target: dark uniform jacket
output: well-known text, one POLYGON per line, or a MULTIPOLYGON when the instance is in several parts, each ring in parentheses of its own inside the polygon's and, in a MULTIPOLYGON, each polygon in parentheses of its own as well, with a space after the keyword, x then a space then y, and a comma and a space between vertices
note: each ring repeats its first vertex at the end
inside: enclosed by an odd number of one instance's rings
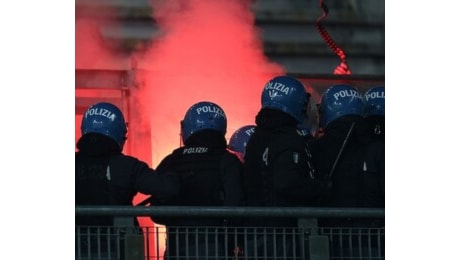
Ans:
MULTIPOLYGON (((100 134, 86 134, 81 137, 77 144, 78 151, 75 154, 75 205, 132 205, 132 201, 137 192, 152 196, 160 200, 168 199, 177 195, 179 187, 178 181, 170 174, 159 175, 145 163, 133 157, 122 154, 120 149, 114 141, 100 134)), ((85 217, 76 217, 76 225, 112 225, 112 217, 97 217, 93 216, 85 217)))
POLYGON ((377 206, 368 204, 372 199, 367 197, 371 194, 365 194, 365 187, 374 185, 376 190, 380 188, 379 183, 374 183, 371 179, 379 180, 382 169, 384 172, 384 145, 373 142, 368 133, 366 124, 362 118, 354 116, 345 116, 330 123, 325 130, 325 134, 314 142, 312 146, 313 155, 316 169, 322 174, 321 177, 326 179, 329 174, 332 181, 332 191, 330 196, 322 202, 322 206, 337 207, 364 207, 377 206), (337 162, 336 161, 343 144, 353 123, 353 127, 337 162), (332 173, 330 173, 335 163, 337 163, 332 173))
POLYGON ((384 141, 373 139, 369 145, 366 156, 365 161, 363 179, 362 181, 363 185, 363 189, 362 193, 364 197, 363 196, 362 207, 381 208, 385 208, 385 146, 384 141))
MULTIPOLYGON (((164 202, 152 200, 151 205, 202 206, 244 206, 244 198, 242 186, 242 165, 238 157, 226 149, 227 145, 225 138, 221 133, 213 130, 202 130, 190 136, 185 142, 184 146, 176 149, 162 160, 156 169, 160 173, 173 171, 180 178, 180 194, 176 199, 164 202)), ((238 221, 234 219, 218 218, 186 217, 152 217, 153 221, 167 226, 167 248, 165 254, 165 259, 185 259, 178 256, 190 255, 187 259, 202 259, 206 255, 216 259, 223 259, 235 246, 232 241, 229 229, 224 232, 224 226, 236 226, 238 221), (224 237, 224 233, 229 234, 229 238, 224 237), (200 257, 194 258, 195 254, 200 257)))
MULTIPOLYGON (((305 141, 303 136, 298 133, 295 120, 287 114, 279 111, 268 109, 262 109, 256 117, 256 128, 246 147, 244 173, 245 192, 248 206, 272 206, 276 207, 289 206, 314 206, 315 202, 325 191, 326 183, 316 179, 316 172, 313 166, 310 150, 305 141)), ((296 225, 296 219, 263 219, 249 221, 251 225, 264 225, 271 226, 296 225)))
POLYGON ((371 138, 385 142, 385 117, 382 115, 372 115, 367 117, 366 117, 365 121, 367 122, 371 136, 371 138))
MULTIPOLYGON (((166 202, 153 201, 152 204, 186 206, 240 206, 244 205, 244 196, 242 186, 242 165, 238 157, 226 149, 227 145, 224 136, 216 131, 212 130, 203 130, 190 136, 186 141, 184 146, 176 149, 162 160, 156 169, 160 174, 164 172, 175 172, 180 180, 180 193, 177 199, 166 202)), ((154 218, 155 222, 167 225, 194 226, 204 226, 223 225, 228 220, 213 218, 185 218, 154 218)))
MULTIPOLYGON (((330 179, 332 182, 332 189, 328 196, 322 199, 319 206, 330 207, 350 207, 357 208, 359 207, 384 208, 384 146, 382 142, 373 141, 370 137, 367 126, 362 118, 355 116, 344 116, 330 123, 326 129, 323 136, 313 142, 312 149, 316 169, 321 173, 320 178, 325 179, 330 179), (347 135, 352 126, 353 127, 347 139, 347 135), (339 153, 342 148, 340 156, 339 153)), ((332 223, 339 225, 342 221, 336 220, 319 221, 321 225, 329 225, 332 223)))

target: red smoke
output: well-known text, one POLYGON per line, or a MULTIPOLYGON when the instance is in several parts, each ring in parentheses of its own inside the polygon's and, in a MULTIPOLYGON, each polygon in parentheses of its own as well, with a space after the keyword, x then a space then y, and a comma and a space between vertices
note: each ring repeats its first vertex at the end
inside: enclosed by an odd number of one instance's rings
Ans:
MULTIPOLYGON (((152 154, 152 166, 156 166, 163 157, 179 145, 179 123, 188 108, 195 102, 206 100, 219 104, 227 114, 228 124, 227 138, 240 126, 254 123, 254 117, 260 107, 260 96, 263 86, 268 79, 276 75, 284 74, 284 69, 277 64, 271 62, 265 57, 260 33, 254 25, 254 16, 250 8, 251 0, 228 1, 224 0, 171 0, 167 1, 152 1, 154 13, 153 17, 160 32, 147 51, 133 55, 138 65, 137 77, 140 88, 132 89, 131 111, 129 139, 135 139, 138 144, 140 139, 145 139, 144 144, 151 144, 152 154), (141 128, 151 128, 151 136, 137 134, 141 128)), ((104 27, 111 26, 116 28, 115 10, 99 8, 97 19, 90 15, 96 12, 85 10, 76 14, 76 69, 122 69, 129 70, 131 66, 131 58, 125 54, 116 52, 109 48, 109 41, 102 37, 104 27)), ((136 147, 131 147, 130 152, 136 156, 136 147)), ((79 136, 79 121, 76 127, 76 136, 79 136)), ((99 93, 94 91, 96 97, 99 93)))
POLYGON ((227 138, 238 128, 247 124, 253 124, 255 115, 260 108, 260 97, 263 86, 273 76, 284 73, 283 68, 269 61, 264 55, 260 32, 254 27, 254 17, 249 5, 250 1, 206 0, 184 0, 182 1, 165 1, 161 4, 154 5, 154 16, 163 36, 155 40, 148 52, 138 55, 139 67, 147 71, 140 76, 142 83, 138 102, 144 105, 143 111, 150 117, 152 141, 153 164, 157 165, 161 159, 179 145, 180 122, 189 106, 200 101, 213 101, 224 109, 228 119, 227 138))
POLYGON ((104 9, 100 8, 97 8, 97 16, 95 16, 94 11, 87 8, 80 8, 76 11, 75 34, 75 65, 77 69, 104 69, 108 70, 113 69, 129 69, 129 58, 126 54, 118 53, 111 50, 110 45, 113 46, 120 43, 113 40, 110 42, 104 39, 103 34, 109 27, 116 30, 120 25, 120 23, 114 19, 116 10, 106 7, 104 9))
MULTIPOLYGON (((254 16, 250 9, 250 0, 231 1, 227 0, 170 0, 168 1, 153 1, 153 17, 160 32, 147 51, 133 55, 138 65, 137 81, 138 87, 131 90, 129 129, 129 141, 144 145, 131 147, 130 154, 136 156, 143 153, 146 148, 152 148, 152 157, 151 166, 155 168, 165 156, 180 145, 180 122, 189 106, 200 101, 212 101, 221 106, 227 115, 228 124, 226 136, 227 140, 235 130, 244 125, 254 124, 255 115, 261 107, 260 98, 263 86, 273 76, 286 73, 280 65, 271 62, 265 57, 260 33, 254 25, 254 16)), ((109 50, 107 43, 101 36, 101 27, 114 22, 107 19, 76 18, 76 69, 123 69, 128 70, 132 67, 130 57, 109 50)), ((141 226, 152 226, 151 221, 146 218, 140 218, 141 226)), ((79 128, 81 117, 76 117, 76 139, 80 134, 79 128)), ((138 195, 133 203, 141 201, 146 196, 138 195)), ((111 17, 109 9, 104 17, 111 17)), ((152 239, 151 252, 155 249, 152 239)), ((98 92, 94 91, 94 95, 98 97, 98 92)))

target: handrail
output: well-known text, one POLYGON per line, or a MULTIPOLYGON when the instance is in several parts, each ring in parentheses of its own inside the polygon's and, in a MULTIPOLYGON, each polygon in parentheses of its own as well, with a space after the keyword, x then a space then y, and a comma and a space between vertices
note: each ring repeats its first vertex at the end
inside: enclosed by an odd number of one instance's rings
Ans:
POLYGON ((299 217, 318 217, 341 218, 384 218, 385 212, 384 208, 330 208, 308 207, 208 207, 176 206, 154 206, 150 207, 132 206, 76 206, 75 211, 76 215, 96 215, 129 216, 165 216, 204 217, 299 217))

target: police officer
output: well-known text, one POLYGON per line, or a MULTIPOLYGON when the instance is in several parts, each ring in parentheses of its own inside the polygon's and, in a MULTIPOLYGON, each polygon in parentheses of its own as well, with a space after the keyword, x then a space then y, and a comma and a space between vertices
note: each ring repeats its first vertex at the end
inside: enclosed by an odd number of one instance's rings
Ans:
MULTIPOLYGON (((324 134, 313 143, 312 148, 316 169, 322 174, 321 178, 332 181, 332 189, 328 196, 322 199, 320 206, 341 208, 348 207, 383 207, 383 196, 372 191, 379 190, 378 182, 379 170, 378 166, 382 161, 383 150, 381 146, 374 146, 369 134, 366 122, 364 120, 364 105, 363 98, 354 86, 343 84, 338 84, 330 87, 322 94, 319 107, 320 127, 324 130, 324 134)), ((342 237, 338 235, 332 239, 337 239, 332 246, 333 257, 350 257, 359 255, 358 250, 371 247, 368 237, 361 235, 362 244, 358 244, 357 240, 352 240, 350 235, 342 237), (345 243, 338 243, 339 239, 345 243)), ((318 225, 325 227, 337 226, 342 227, 368 227, 380 222, 380 220, 368 219, 324 219, 319 219, 318 225)), ((373 246, 378 242, 372 240, 373 246)))
POLYGON ((364 118, 368 125, 372 140, 373 140, 370 149, 373 151, 367 154, 374 157, 367 158, 367 168, 375 168, 374 171, 378 173, 377 178, 371 178, 367 183, 374 181, 377 184, 371 185, 367 185, 367 193, 373 195, 368 197, 369 199, 368 204, 373 207, 384 207, 385 185, 385 157, 384 153, 385 139, 385 91, 384 86, 377 86, 369 89, 364 95, 365 106, 364 113, 364 118))
POLYGON ((244 125, 236 130, 232 135, 229 140, 228 149, 232 152, 236 154, 240 160, 244 163, 244 157, 246 144, 253 133, 256 126, 254 125, 244 125))
POLYGON ((342 84, 330 86, 322 95, 319 108, 320 126, 324 131, 324 135, 316 140, 312 146, 314 160, 316 169, 322 174, 321 177, 332 181, 332 192, 329 197, 322 201, 322 206, 339 207, 368 207, 377 205, 370 205, 367 200, 369 194, 363 194, 363 187, 370 183, 363 183, 363 177, 377 171, 373 166, 370 170, 370 158, 380 158, 377 147, 372 148, 372 141, 368 131, 367 125, 364 119, 364 103, 363 98, 356 88, 350 85, 342 84), (371 149, 374 154, 370 154, 371 149))
POLYGON ((365 107, 364 115, 365 119, 369 125, 370 132, 372 137, 380 140, 385 141, 385 91, 384 86, 376 86, 378 87, 373 87, 366 91, 364 95, 365 107))
MULTIPOLYGON (((160 176, 144 162, 122 153, 123 147, 127 138, 127 128, 124 117, 119 108, 110 103, 100 102, 89 107, 83 116, 81 127, 82 135, 77 142, 77 150, 75 154, 75 205, 97 206, 110 205, 132 205, 133 198, 139 192, 156 197, 160 201, 176 196, 180 185, 173 175, 167 174, 160 176)), ((114 220, 112 216, 76 216, 76 226, 80 235, 93 229, 85 229, 84 226, 114 226, 114 220)), ((94 250, 91 257, 101 259, 108 254, 107 243, 102 240, 98 244, 97 239, 91 240, 92 244, 86 245, 88 237, 76 241, 76 253, 83 255, 90 252, 85 252, 89 246, 94 250), (98 250, 100 246, 102 253, 98 250)), ((132 218, 131 222, 134 226, 138 225, 136 218, 132 218)), ((111 245, 111 250, 117 250, 116 243, 111 245)), ((111 257, 116 257, 118 253, 113 253, 111 257)))
MULTIPOLYGON (((245 162, 243 175, 248 206, 271 206, 275 207, 294 206, 313 206, 319 197, 326 191, 327 183, 316 179, 316 172, 313 166, 310 149, 306 144, 304 137, 299 131, 298 127, 305 119, 309 102, 309 95, 300 81, 293 77, 287 76, 276 76, 268 81, 263 89, 261 97, 262 108, 255 117, 256 126, 255 130, 246 146, 245 162)), ((249 239, 245 249, 247 256, 254 257, 275 258, 285 256, 292 257, 294 253, 293 237, 273 236, 269 233, 265 237, 257 235, 249 239), (276 246, 276 255, 273 251, 276 246), (274 237, 277 242, 272 242, 274 237)), ((248 219, 247 226, 278 227, 297 227, 297 218, 261 218, 263 219, 248 219)))
MULTIPOLYGON (((242 206, 244 202, 242 183, 242 164, 236 155, 228 151, 225 136, 227 128, 227 120, 223 109, 215 103, 207 101, 203 101, 194 104, 188 109, 181 123, 181 138, 184 145, 176 149, 162 160, 157 168, 157 172, 175 172, 179 176, 181 183, 180 195, 175 200, 161 205, 198 206, 242 206)), ((185 259, 179 257, 187 254, 192 257, 186 259, 203 259, 205 255, 214 258, 226 256, 236 245, 224 245, 225 238, 220 236, 217 232, 225 233, 220 229, 214 229, 205 227, 227 226, 236 225, 232 220, 220 218, 182 218, 153 218, 155 222, 166 225, 168 233, 167 248, 165 254, 165 259, 185 259), (186 230, 188 235, 183 234, 186 230)))

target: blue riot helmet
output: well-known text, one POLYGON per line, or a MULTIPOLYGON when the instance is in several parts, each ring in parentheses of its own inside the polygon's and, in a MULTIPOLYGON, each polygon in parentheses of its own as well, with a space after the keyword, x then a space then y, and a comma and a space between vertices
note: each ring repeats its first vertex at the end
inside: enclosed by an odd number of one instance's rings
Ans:
POLYGON ((310 95, 306 91, 301 82, 295 78, 288 76, 277 76, 268 81, 263 90, 261 98, 262 108, 269 108, 285 112, 294 118, 299 123, 303 122, 307 114, 307 109, 310 95))
POLYGON ((120 109, 116 106, 110 103, 105 102, 101 102, 93 105, 88 108, 84 114, 82 119, 81 128, 82 135, 89 133, 96 133, 104 135, 115 141, 119 146, 122 150, 127 137, 127 126, 123 115, 120 109))
POLYGON ((245 149, 246 145, 249 140, 249 139, 254 132, 256 126, 254 125, 246 125, 237 129, 232 135, 229 141, 229 143, 228 148, 232 151, 240 154, 244 156, 245 149))
POLYGON ((373 87, 368 90, 364 95, 364 101, 365 105, 364 116, 369 125, 371 132, 374 137, 380 138, 384 138, 385 126, 384 120, 385 110, 385 92, 383 86, 376 86, 378 87, 373 87))
POLYGON ((222 108, 215 103, 206 101, 202 101, 195 104, 190 107, 185 114, 184 118, 181 122, 181 136, 184 143, 191 135, 197 132, 202 130, 209 129, 215 130, 221 133, 225 136, 226 132, 227 125, 227 121, 226 116, 222 108))
POLYGON ((340 84, 338 85, 334 85, 330 87, 322 94, 319 107, 320 121, 320 126, 324 129, 333 121, 343 116, 349 115, 353 115, 364 116, 364 102, 362 97, 360 93, 353 86, 344 84, 340 84))
POLYGON ((379 87, 374 87, 369 89, 364 95, 365 106, 364 117, 376 115, 383 116, 385 115, 385 90, 383 86, 377 86, 379 87))

